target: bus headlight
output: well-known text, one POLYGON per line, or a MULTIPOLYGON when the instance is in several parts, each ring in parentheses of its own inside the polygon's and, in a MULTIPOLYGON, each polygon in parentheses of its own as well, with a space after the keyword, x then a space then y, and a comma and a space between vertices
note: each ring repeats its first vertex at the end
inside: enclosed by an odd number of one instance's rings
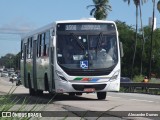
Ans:
POLYGON ((68 80, 63 76, 63 74, 61 72, 57 71, 56 72, 56 73, 61 80, 66 81, 68 80))
POLYGON ((110 79, 109 81, 111 82, 116 80, 118 76, 120 71, 118 71, 120 70, 116 71, 110 79))

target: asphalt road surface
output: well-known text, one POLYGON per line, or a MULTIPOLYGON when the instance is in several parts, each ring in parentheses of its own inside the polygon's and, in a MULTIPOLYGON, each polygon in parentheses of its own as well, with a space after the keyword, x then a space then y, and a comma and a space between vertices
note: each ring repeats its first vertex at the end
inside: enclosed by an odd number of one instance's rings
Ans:
POLYGON ((23 112, 24 110, 28 110, 32 109, 36 104, 36 110, 34 111, 48 111, 45 113, 45 119, 51 119, 52 116, 56 119, 64 118, 67 114, 67 116, 70 116, 65 118, 66 119, 80 120, 81 118, 89 120, 98 119, 102 120, 108 118, 115 120, 115 119, 119 120, 120 119, 145 119, 143 120, 150 119, 160 119, 160 96, 158 95, 141 94, 133 93, 108 92, 105 100, 97 100, 97 98, 96 94, 92 93, 93 94, 84 94, 81 96, 70 96, 67 94, 55 95, 51 95, 46 92, 43 96, 37 97, 39 96, 29 96, 28 91, 29 90, 25 88, 21 85, 17 87, 16 87, 14 82, 13 84, 9 82, 8 78, 4 78, 0 77, 0 94, 1 96, 7 94, 10 90, 10 92, 14 90, 12 97, 12 99, 15 98, 16 103, 11 109, 11 110, 15 110, 19 109, 25 102, 25 106, 23 112))

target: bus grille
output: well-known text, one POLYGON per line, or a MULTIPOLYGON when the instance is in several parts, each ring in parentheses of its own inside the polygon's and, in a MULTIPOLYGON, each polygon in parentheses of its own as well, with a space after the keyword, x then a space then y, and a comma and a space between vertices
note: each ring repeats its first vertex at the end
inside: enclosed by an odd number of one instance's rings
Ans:
POLYGON ((86 88, 94 88, 96 90, 103 90, 106 86, 106 84, 102 84, 94 85, 96 84, 90 85, 82 85, 72 84, 72 86, 75 90, 80 91, 82 91, 86 88))

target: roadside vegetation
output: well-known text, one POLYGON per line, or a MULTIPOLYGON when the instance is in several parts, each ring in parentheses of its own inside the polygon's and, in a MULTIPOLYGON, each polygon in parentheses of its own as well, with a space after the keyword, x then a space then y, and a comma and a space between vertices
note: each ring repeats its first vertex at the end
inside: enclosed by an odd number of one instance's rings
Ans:
MULTIPOLYGON (((139 76, 140 77, 139 81, 141 78, 141 76, 148 76, 149 78, 153 77, 156 78, 160 78, 160 40, 159 42, 160 34, 160 30, 158 27, 157 29, 153 31, 151 26, 143 26, 143 21, 142 16, 143 14, 141 10, 143 8, 143 4, 147 3, 149 1, 147 0, 123 0, 125 5, 127 1, 129 5, 130 4, 135 4, 135 9, 136 13, 135 18, 135 26, 133 25, 127 25, 127 23, 118 20, 116 21, 119 33, 119 38, 123 45, 124 56, 121 61, 122 65, 122 77, 128 77, 132 79, 133 80, 137 76, 139 76), (138 23, 137 19, 140 18, 140 23, 141 27, 140 29, 136 27, 138 23), (152 48, 152 52, 151 54, 151 50, 152 48)), ((88 5, 86 9, 90 9, 90 15, 94 17, 99 20, 104 19, 106 19, 108 15, 112 11, 112 7, 109 3, 109 0, 92 0, 93 4, 92 5, 88 5)), ((15 70, 19 70, 20 68, 20 52, 16 55, 14 55, 9 53, 4 56, 3 55, 0 59, 0 67, 4 66, 7 68, 15 68, 15 70)), ((151 11, 155 12, 155 2, 157 2, 157 9, 160 10, 160 0, 158 2, 154 0, 152 1, 153 5, 153 10, 151 7, 151 11)))
MULTIPOLYGON (((12 87, 8 93, 3 95, 0 95, 0 109, 1 115, 3 111, 4 112, 12 111, 16 113, 17 111, 17 113, 21 111, 24 111, 28 113, 32 111, 32 112, 42 109, 40 110, 44 109, 47 104, 41 108, 38 108, 37 104, 35 103, 36 104, 30 107, 32 108, 27 108, 27 103, 30 101, 29 98, 25 97, 25 98, 16 97, 13 93, 14 92, 16 88, 14 88, 12 87), (19 105, 16 107, 17 104, 19 104, 19 102, 21 103, 19 107, 19 105)), ((0 120, 28 120, 32 118, 30 117, 23 117, 15 116, 13 117, 0 117, 0 120)), ((38 99, 37 100, 38 102, 38 99)))

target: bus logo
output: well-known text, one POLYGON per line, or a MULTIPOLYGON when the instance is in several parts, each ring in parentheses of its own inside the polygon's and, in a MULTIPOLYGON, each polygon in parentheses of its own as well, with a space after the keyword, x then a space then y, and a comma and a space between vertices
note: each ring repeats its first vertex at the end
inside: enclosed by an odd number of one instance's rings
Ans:
POLYGON ((86 60, 84 61, 80 61, 80 67, 83 69, 88 69, 88 61, 86 60))

